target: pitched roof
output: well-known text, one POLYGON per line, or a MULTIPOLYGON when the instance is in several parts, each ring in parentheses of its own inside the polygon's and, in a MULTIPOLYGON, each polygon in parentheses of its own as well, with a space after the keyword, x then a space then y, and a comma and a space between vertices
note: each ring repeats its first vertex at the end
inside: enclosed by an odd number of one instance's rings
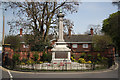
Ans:
POLYGON ((92 40, 92 35, 73 35, 69 36, 64 36, 65 43, 66 42, 90 42, 91 44, 92 40))

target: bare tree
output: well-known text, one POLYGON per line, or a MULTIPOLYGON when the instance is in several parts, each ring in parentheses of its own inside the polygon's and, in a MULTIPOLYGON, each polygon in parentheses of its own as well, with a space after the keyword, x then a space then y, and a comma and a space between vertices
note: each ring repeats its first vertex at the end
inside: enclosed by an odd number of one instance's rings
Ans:
MULTIPOLYGON (((5 7, 8 8, 13 9, 13 14, 17 16, 17 19, 15 20, 10 21, 9 20, 8 25, 10 25, 10 32, 14 32, 16 29, 21 28, 21 27, 25 29, 29 29, 29 31, 30 31, 35 35, 36 35, 35 37, 39 36, 40 37, 41 35, 41 39, 44 41, 46 41, 47 36, 50 32, 50 28, 52 30, 54 30, 58 27, 54 25, 52 25, 57 23, 57 15, 59 11, 59 8, 62 7, 63 12, 66 16, 68 13, 72 13, 77 12, 77 11, 79 4, 80 3, 74 2, 61 2, 63 3, 55 2, 8 2, 10 3, 5 3, 5 7)), ((71 25, 70 21, 68 21, 70 23, 67 23, 71 25)), ((69 26, 68 24, 67 26, 69 26)))
POLYGON ((118 11, 120 11, 120 0, 114 0, 112 3, 113 5, 118 6, 118 11))

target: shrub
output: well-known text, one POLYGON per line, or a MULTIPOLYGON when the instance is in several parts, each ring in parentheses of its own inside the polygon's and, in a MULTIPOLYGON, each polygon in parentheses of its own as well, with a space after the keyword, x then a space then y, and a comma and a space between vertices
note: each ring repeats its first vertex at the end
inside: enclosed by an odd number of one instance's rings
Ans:
POLYGON ((52 56, 51 54, 47 53, 47 61, 50 62, 51 62, 52 56))
POLYGON ((86 63, 85 59, 83 58, 79 58, 78 61, 80 63, 86 63))
POLYGON ((48 61, 45 61, 45 63, 48 63, 48 61))
POLYGON ((86 63, 93 63, 91 61, 87 61, 86 63))
POLYGON ((21 62, 26 63, 27 59, 23 58, 21 61, 21 62))
POLYGON ((104 64, 108 64, 108 58, 104 57, 102 57, 101 62, 104 64))
POLYGON ((87 53, 82 53, 80 57, 81 58, 85 58, 86 54, 87 53))
POLYGON ((38 63, 42 64, 44 62, 41 61, 38 63))
POLYGON ((92 59, 92 55, 88 54, 87 57, 87 61, 91 60, 92 59))
POLYGON ((32 56, 35 58, 33 58, 35 62, 37 61, 39 57, 38 53, 36 53, 32 56))
POLYGON ((71 57, 71 59, 73 62, 77 62, 76 58, 75 60, 74 57, 71 57))
POLYGON ((18 64, 20 60, 19 61, 19 56, 21 55, 18 54, 14 54, 13 57, 13 62, 14 60, 15 64, 18 64))
POLYGON ((35 62, 35 61, 31 59, 32 60, 29 60, 25 63, 30 64, 34 64, 35 62))
POLYGON ((95 63, 98 64, 106 64, 104 65, 108 64, 108 58, 104 57, 101 56, 99 52, 97 55, 97 59, 95 63))
POLYGON ((75 58, 71 57, 71 61, 72 60, 75 58))
POLYGON ((75 58, 75 55, 73 54, 71 54, 71 57, 75 58))
POLYGON ((14 54, 12 60, 12 65, 10 66, 13 70, 16 66, 17 65, 20 63, 19 56, 21 55, 17 54, 14 54))
POLYGON ((30 53, 28 53, 27 56, 28 60, 30 57, 30 53))
POLYGON ((25 65, 25 63, 23 62, 21 62, 21 65, 25 65))
POLYGON ((18 50, 21 44, 20 43, 20 38, 18 36, 12 35, 7 35, 9 36, 5 36, 5 44, 10 44, 11 48, 16 51, 17 50, 18 50))
POLYGON ((41 61, 45 62, 47 59, 47 53, 43 52, 43 55, 41 57, 41 61))
POLYGON ((45 62, 46 61, 50 62, 52 58, 51 54, 47 53, 44 52, 40 60, 41 61, 45 62))

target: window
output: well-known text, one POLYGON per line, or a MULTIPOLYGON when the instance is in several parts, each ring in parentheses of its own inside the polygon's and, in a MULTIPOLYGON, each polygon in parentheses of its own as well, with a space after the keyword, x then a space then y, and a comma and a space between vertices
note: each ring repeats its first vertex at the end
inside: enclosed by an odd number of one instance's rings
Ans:
POLYGON ((77 44, 73 44, 72 47, 73 48, 77 48, 77 44))
POLYGON ((88 48, 88 44, 83 44, 83 48, 88 48))

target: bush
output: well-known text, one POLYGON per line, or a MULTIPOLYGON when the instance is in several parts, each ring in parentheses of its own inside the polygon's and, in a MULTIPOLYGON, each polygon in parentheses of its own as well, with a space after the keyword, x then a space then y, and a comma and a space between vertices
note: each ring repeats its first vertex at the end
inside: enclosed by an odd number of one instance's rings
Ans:
POLYGON ((30 57, 30 53, 28 53, 27 56, 28 60, 30 57))
POLYGON ((12 59, 12 63, 11 64, 13 65, 10 66, 13 70, 16 66, 17 65, 20 63, 19 56, 21 55, 17 54, 14 54, 12 59))
POLYGON ((46 53, 44 52, 40 60, 41 61, 45 62, 46 61, 50 62, 52 58, 52 55, 48 53, 46 53))
POLYGON ((81 58, 85 58, 86 54, 87 53, 82 53, 80 57, 81 58))
POLYGON ((32 56, 35 58, 33 58, 35 62, 37 61, 39 57, 38 53, 36 53, 32 56))
POLYGON ((91 61, 87 61, 86 63, 93 63, 91 61))
POLYGON ((42 64, 44 62, 41 61, 38 63, 42 64))
POLYGON ((85 59, 83 58, 79 58, 78 61, 80 63, 86 63, 85 59))
POLYGON ((18 36, 12 35, 7 35, 9 36, 5 36, 5 44, 10 44, 11 48, 14 50, 18 50, 21 44, 20 43, 20 38, 18 36))
POLYGON ((23 58, 21 61, 21 63, 26 63, 27 59, 23 58))
POLYGON ((72 54, 71 57, 75 58, 75 56, 76 55, 72 54))
POLYGON ((109 45, 113 45, 111 37, 107 35, 100 35, 102 36, 98 35, 94 35, 93 37, 93 41, 94 45, 93 43, 93 49, 96 51, 104 51, 108 46, 109 45))
POLYGON ((108 64, 108 58, 101 56, 99 52, 97 55, 97 58, 95 63, 98 64, 106 64, 104 65, 108 64))
POLYGON ((47 61, 50 62, 51 62, 52 56, 52 55, 48 53, 47 56, 47 61))
POLYGON ((76 58, 75 60, 74 57, 71 56, 71 60, 74 62, 77 62, 76 58))
POLYGON ((21 62, 21 65, 25 65, 25 63, 23 62, 21 62))
POLYGON ((92 59, 92 55, 88 54, 87 57, 87 61, 91 60, 92 59))
POLYGON ((14 60, 15 64, 17 64, 21 61, 19 59, 20 55, 18 54, 14 54, 13 57, 13 62, 14 60))
POLYGON ((32 58, 31 60, 29 60, 25 63, 30 64, 35 64, 35 62, 32 58))

